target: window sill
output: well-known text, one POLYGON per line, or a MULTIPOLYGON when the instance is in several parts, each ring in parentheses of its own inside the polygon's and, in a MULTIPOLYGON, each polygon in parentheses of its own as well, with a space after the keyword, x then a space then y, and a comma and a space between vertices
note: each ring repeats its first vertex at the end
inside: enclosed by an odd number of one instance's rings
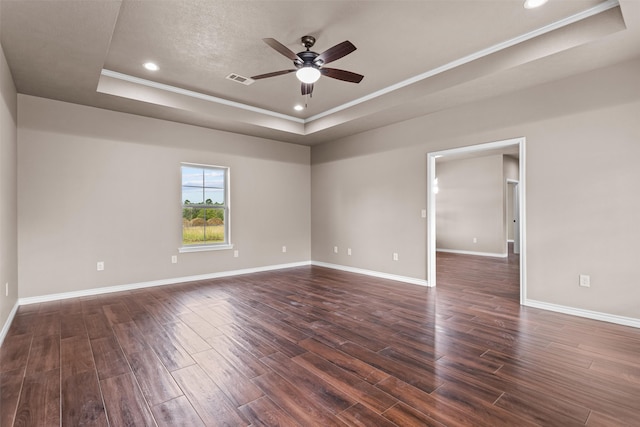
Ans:
POLYGON ((198 252, 209 251, 228 250, 233 248, 233 244, 223 244, 219 245, 211 245, 195 246, 197 245, 191 246, 186 246, 178 248, 178 252, 181 253, 198 252))

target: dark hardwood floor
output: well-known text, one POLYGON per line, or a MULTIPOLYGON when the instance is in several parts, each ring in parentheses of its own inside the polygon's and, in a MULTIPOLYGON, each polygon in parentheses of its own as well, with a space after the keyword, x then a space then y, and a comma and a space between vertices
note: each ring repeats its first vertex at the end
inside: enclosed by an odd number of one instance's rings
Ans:
POLYGON ((640 330, 519 306, 518 256, 500 259, 438 253, 438 289, 432 289, 317 267, 307 267, 45 303, 20 307, 1 349, 0 426, 96 425, 127 426, 266 425, 295 426, 531 426, 605 426, 640 425, 640 330))

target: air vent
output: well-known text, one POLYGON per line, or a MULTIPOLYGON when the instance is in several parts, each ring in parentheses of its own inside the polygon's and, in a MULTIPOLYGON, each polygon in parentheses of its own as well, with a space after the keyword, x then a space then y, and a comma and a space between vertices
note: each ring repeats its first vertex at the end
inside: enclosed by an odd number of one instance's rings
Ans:
POLYGON ((226 76, 226 80, 227 79, 240 83, 244 85, 249 85, 255 82, 253 79, 236 74, 233 73, 226 76))

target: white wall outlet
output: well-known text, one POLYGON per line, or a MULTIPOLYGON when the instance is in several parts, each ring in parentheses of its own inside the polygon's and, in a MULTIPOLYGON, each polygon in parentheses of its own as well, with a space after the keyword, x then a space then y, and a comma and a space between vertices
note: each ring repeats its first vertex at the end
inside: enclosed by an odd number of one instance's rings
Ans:
POLYGON ((473 243, 477 243, 477 239, 475 236, 473 239, 473 243))
POLYGON ((175 264, 178 262, 177 255, 172 255, 171 257, 171 261, 174 265, 175 264))
POLYGON ((98 262, 97 263, 97 271, 103 271, 105 268, 104 262, 100 261, 98 262))
POLYGON ((9 294, 9 284, 7 281, 5 284, 5 296, 8 296, 9 294))
POLYGON ((422 218, 426 218, 427 216, 427 211, 426 209, 422 209, 421 212, 421 216, 422 218))
POLYGON ((233 256, 236 258, 239 257, 239 250, 234 250, 233 256))
POLYGON ((347 250, 347 255, 351 256, 352 254, 352 250, 353 249, 349 248, 347 250))
POLYGON ((393 253, 393 256, 392 257, 394 261, 398 261, 399 259, 398 253, 393 253))
POLYGON ((286 246, 282 246, 282 253, 286 253, 287 252, 287 248, 286 246))
POLYGON ((336 253, 337 255, 338 251, 338 246, 334 246, 333 250, 335 254, 336 253))
POLYGON ((579 274, 579 286, 584 287, 590 287, 590 276, 588 275, 579 274))

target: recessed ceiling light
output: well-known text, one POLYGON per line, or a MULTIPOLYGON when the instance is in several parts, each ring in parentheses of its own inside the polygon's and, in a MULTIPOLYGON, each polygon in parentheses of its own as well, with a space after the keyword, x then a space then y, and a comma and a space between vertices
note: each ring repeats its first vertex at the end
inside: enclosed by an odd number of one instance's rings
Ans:
POLYGON ((525 0, 524 4, 524 8, 529 9, 531 9, 539 7, 545 4, 549 0, 525 0))
POLYGON ((299 104, 294 106, 294 110, 299 111, 300 111, 304 110, 304 106, 303 106, 299 104))
POLYGON ((159 70, 159 69, 158 65, 152 62, 147 62, 142 65, 146 68, 146 69, 151 71, 155 71, 159 70))

